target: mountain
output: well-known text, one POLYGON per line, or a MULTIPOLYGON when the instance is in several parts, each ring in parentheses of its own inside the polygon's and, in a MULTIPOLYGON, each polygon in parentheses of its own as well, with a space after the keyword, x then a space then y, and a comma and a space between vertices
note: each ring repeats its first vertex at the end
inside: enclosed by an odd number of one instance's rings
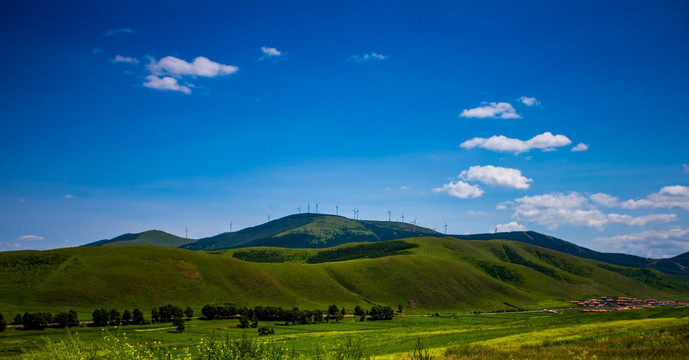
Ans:
POLYGON ((651 268, 689 280, 689 252, 667 259, 651 259, 633 255, 614 253, 604 253, 585 248, 557 238, 531 231, 519 232, 509 232, 482 234, 464 235, 450 235, 453 237, 466 240, 484 240, 501 239, 517 241, 581 257, 600 261, 612 264, 633 267, 644 267, 651 268))
POLYGON ((421 236, 442 236, 438 232, 408 223, 361 220, 354 220, 341 216, 306 213, 291 215, 256 226, 230 233, 224 233, 211 237, 200 239, 196 242, 181 247, 194 250, 218 250, 244 247, 267 246, 293 248, 324 248, 354 242, 374 242, 421 236))
POLYGON ((102 240, 90 243, 82 246, 122 246, 145 245, 151 245, 169 247, 178 247, 189 244, 194 243, 196 240, 183 238, 158 230, 144 231, 146 232, 132 234, 132 233, 124 234, 109 240, 102 240))
POLYGON ((655 270, 627 268, 567 254, 519 242, 500 240, 469 241, 452 238, 423 237, 392 242, 409 244, 392 251, 381 251, 380 246, 389 243, 351 244, 325 249, 255 248, 208 252, 153 246, 114 246, 69 248, 44 251, 17 251, 0 253, 0 308, 8 316, 25 311, 63 311, 72 308, 80 312, 91 312, 94 308, 145 309, 170 303, 197 309, 208 303, 233 303, 239 306, 263 305, 325 309, 330 303, 352 309, 356 305, 370 307, 372 303, 396 307, 400 304, 415 312, 443 311, 497 310, 518 307, 537 308, 567 306, 569 300, 607 295, 664 298, 684 298, 689 296, 689 285, 655 270), (264 263, 241 260, 233 257, 239 252, 301 252, 309 264, 297 261, 264 263))

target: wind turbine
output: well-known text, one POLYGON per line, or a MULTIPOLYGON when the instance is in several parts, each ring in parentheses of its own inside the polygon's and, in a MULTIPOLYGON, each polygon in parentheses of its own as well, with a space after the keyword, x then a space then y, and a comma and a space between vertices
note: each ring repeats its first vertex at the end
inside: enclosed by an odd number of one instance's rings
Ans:
POLYGON ((318 213, 318 209, 319 203, 315 203, 315 213, 318 213))
POLYGON ((185 238, 189 239, 188 238, 188 233, 189 231, 187 227, 185 227, 185 238))
POLYGON ((355 209, 352 210, 353 214, 353 219, 356 219, 357 210, 355 209))
POLYGON ((400 218, 402 223, 403 221, 404 223, 405 217, 404 216, 404 212, 403 212, 400 218))
POLYGON ((339 215, 339 205, 336 205, 336 215, 339 215))
POLYGON ((310 203, 307 203, 307 213, 310 213, 310 203))
POLYGON ((232 231, 232 226, 233 224, 231 220, 230 225, 230 234, 232 231))
POLYGON ((267 219, 269 223, 270 221, 271 215, 269 214, 267 214, 267 219))
POLYGON ((391 209, 389 209, 387 210, 388 218, 388 222, 392 221, 391 220, 391 209))
POLYGON ((298 213, 301 213, 301 205, 297 207, 298 213))
POLYGON ((415 233, 416 229, 417 223, 416 224, 417 218, 415 218, 412 222, 413 226, 414 225, 413 230, 415 233))
POLYGON ((448 226, 446 222, 444 222, 444 232, 446 236, 447 234, 447 228, 448 226))

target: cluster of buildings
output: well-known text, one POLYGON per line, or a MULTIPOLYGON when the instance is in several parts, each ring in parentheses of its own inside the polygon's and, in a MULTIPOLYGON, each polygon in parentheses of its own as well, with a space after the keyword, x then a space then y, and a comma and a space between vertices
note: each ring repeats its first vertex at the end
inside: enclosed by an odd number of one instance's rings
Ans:
POLYGON ((574 305, 584 308, 583 312, 602 312, 650 308, 661 306, 689 305, 689 302, 665 301, 660 301, 656 299, 641 299, 630 297, 601 297, 597 299, 590 299, 581 301, 577 300, 569 301, 574 305))

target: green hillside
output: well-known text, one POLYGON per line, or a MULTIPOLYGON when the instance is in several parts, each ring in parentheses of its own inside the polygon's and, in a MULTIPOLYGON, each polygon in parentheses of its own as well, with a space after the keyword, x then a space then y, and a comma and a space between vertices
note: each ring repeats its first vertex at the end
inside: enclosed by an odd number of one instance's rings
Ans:
POLYGON ((146 232, 131 234, 133 233, 124 234, 109 240, 102 240, 87 244, 82 246, 124 246, 145 245, 149 245, 169 247, 178 247, 193 243, 197 240, 183 238, 158 230, 151 230, 146 232))
POLYGON ((594 251, 557 238, 531 231, 526 231, 522 232, 509 232, 467 235, 450 235, 453 237, 466 240, 482 240, 503 239, 517 241, 550 249, 584 258, 591 259, 618 265, 636 267, 646 267, 655 269, 678 277, 686 280, 689 279, 689 252, 667 259, 651 259, 633 255, 614 253, 605 253, 594 251))
MULTIPOLYGON (((396 255, 321 263, 262 263, 240 260, 233 257, 235 250, 210 253, 151 246, 84 247, 42 251, 21 251, 0 253, 0 308, 7 317, 21 311, 63 311, 69 308, 88 313, 97 307, 140 308, 145 309, 169 303, 199 308, 207 303, 232 303, 242 306, 265 305, 322 309, 333 303, 352 309, 356 305, 368 306, 372 303, 394 306, 402 305, 410 311, 424 312, 431 311, 493 310, 517 307, 545 307, 566 305, 569 300, 605 295, 668 298, 689 296, 687 284, 653 270, 626 268, 577 257, 521 243, 508 241, 467 241, 450 238, 412 238, 403 241, 413 245, 393 251, 396 255)), ((352 244, 332 249, 301 250, 308 259, 323 252, 325 261, 341 259, 343 255, 367 251, 360 248, 351 251, 337 250, 357 246, 352 244)))
POLYGON ((373 242, 428 235, 433 236, 441 235, 432 230, 406 223, 394 222, 353 220, 341 216, 314 214, 295 214, 278 219, 257 226, 230 233, 223 233, 212 237, 200 239, 196 242, 182 247, 194 250, 215 250, 248 247, 264 246, 294 248, 324 248, 352 242, 373 242))

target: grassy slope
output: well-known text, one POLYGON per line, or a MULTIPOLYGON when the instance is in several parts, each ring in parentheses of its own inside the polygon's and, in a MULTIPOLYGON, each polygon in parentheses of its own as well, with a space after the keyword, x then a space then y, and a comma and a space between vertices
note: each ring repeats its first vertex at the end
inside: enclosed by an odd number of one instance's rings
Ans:
POLYGON ((124 234, 109 240, 100 240, 83 246, 124 246, 147 245, 174 247, 178 247, 196 242, 192 239, 183 238, 158 230, 151 230, 145 232, 133 234, 124 234))
POLYGON ((197 250, 215 250, 245 247, 267 246, 297 248, 320 248, 329 247, 351 242, 367 242, 397 239, 422 235, 440 235, 438 233, 426 228, 418 227, 406 223, 374 221, 359 221, 340 216, 316 214, 298 214, 288 216, 236 232, 220 234, 212 237, 201 239, 197 242, 182 247, 197 250))
POLYGON ((519 243, 504 241, 465 241, 449 238, 420 238, 407 240, 422 245, 408 250, 411 254, 322 264, 272 263, 251 263, 220 255, 179 249, 148 246, 114 247, 85 247, 54 250, 42 252, 26 251, 0 253, 0 308, 7 318, 20 311, 63 311, 69 308, 88 313, 97 307, 140 307, 144 309, 169 303, 198 308, 207 303, 232 303, 249 306, 262 305, 309 308, 324 308, 333 303, 350 308, 370 302, 394 306, 399 304, 422 311, 506 309, 505 302, 519 306, 542 306, 561 305, 571 299, 603 295, 624 295, 657 297, 688 296, 687 286, 660 273, 651 272, 655 278, 645 282, 599 266, 601 263, 519 243), (522 277, 523 281, 518 284, 501 281, 490 276, 477 264, 479 260, 511 269, 522 277), (504 254, 506 247, 513 258, 517 256, 524 265, 511 262, 504 254), (33 256, 30 262, 42 264, 30 267, 25 260, 33 256))

